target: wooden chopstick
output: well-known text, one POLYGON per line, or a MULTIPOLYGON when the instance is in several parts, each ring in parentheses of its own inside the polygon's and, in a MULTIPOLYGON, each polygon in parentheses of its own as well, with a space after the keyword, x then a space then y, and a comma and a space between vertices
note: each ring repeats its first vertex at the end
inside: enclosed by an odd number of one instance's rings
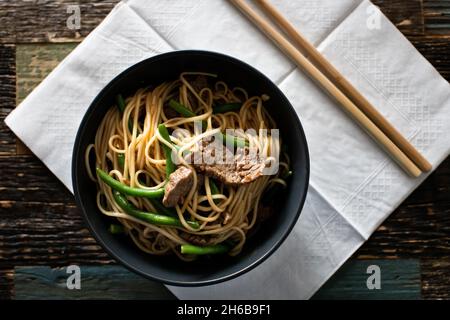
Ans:
POLYGON ((398 147, 401 150, 424 172, 429 172, 433 167, 408 140, 385 118, 377 110, 334 66, 288 21, 268 0, 256 0, 256 2, 271 19, 288 35, 289 35, 296 45, 302 49, 306 55, 327 77, 333 81, 335 85, 361 109, 375 125, 379 127, 398 147))
POLYGON ((393 159, 408 173, 412 176, 417 177, 421 174, 421 170, 366 116, 346 95, 342 92, 316 67, 300 52, 279 32, 250 7, 244 0, 229 0, 243 13, 283 51, 302 69, 342 106, 345 111, 364 129, 368 132, 373 139, 380 144, 393 159))

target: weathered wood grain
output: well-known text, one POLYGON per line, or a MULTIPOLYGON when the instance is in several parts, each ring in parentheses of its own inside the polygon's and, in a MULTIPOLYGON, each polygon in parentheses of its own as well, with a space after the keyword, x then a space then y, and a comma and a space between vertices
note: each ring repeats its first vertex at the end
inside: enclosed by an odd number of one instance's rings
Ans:
POLYGON ((96 243, 89 233, 69 191, 49 171, 41 162, 33 156, 12 156, 10 157, 0 157, 0 165, 3 177, 0 181, 0 233, 0 261, 8 267, 23 264, 39 264, 64 265, 71 262, 96 263, 112 263, 113 261, 96 243))
POLYGON ((0 300, 7 300, 11 299, 13 290, 14 282, 14 272, 13 268, 4 268, 0 262, 0 300))
POLYGON ((449 256, 444 258, 434 259, 426 259, 422 260, 421 265, 422 290, 423 296, 427 299, 450 299, 450 260, 449 256))
POLYGON ((380 7, 383 12, 392 22, 396 27, 406 35, 415 35, 424 33, 423 4, 423 0, 371 0, 374 4, 380 7))
POLYGON ((364 261, 356 260, 351 260, 345 263, 337 273, 314 295, 313 299, 330 300, 334 299, 379 300, 392 300, 421 299, 421 287, 420 264, 418 260, 407 260, 368 260, 364 261), (372 273, 367 273, 368 266, 378 266, 380 269, 380 280, 381 288, 369 290, 367 286, 367 280, 372 273))
POLYGON ((11 156, 9 157, 0 157, 0 166, 2 169, 2 178, 0 181, 0 199, 35 203, 59 203, 74 204, 72 195, 46 167, 34 156, 11 156))
POLYGON ((16 156, 7 159, 0 156, 0 167, 4 168, 5 177, 0 183, 0 231, 0 261, 8 267, 16 265, 27 264, 39 265, 48 264, 56 266, 74 262, 87 264, 92 263, 112 263, 113 261, 96 243, 89 233, 69 191, 50 173, 40 161, 31 156, 16 156))
POLYGON ((423 37, 410 37, 409 39, 419 52, 434 66, 447 81, 450 81, 450 38, 440 37, 425 36, 423 37))
MULTIPOLYGON (((16 54, 17 76, 17 83, 16 104, 19 105, 32 90, 77 46, 77 43, 62 43, 60 44, 41 44, 39 45, 23 44, 16 46, 16 54)), ((25 154, 33 154, 19 139, 16 140, 16 154, 20 155, 25 154)))
POLYGON ((13 155, 15 152, 15 138, 11 131, 7 127, 3 121, 7 114, 12 111, 15 106, 15 91, 16 81, 15 74, 16 76, 15 63, 15 45, 0 45, 0 119, 0 156, 4 156, 13 155))
POLYGON ((423 35, 441 37, 446 37, 450 36, 450 2, 447 0, 371 0, 375 5, 379 6, 383 12, 406 36, 423 35))
POLYGON ((17 96, 16 101, 18 105, 52 70, 77 46, 77 43, 65 43, 61 44, 41 44, 37 45, 33 44, 25 44, 17 45, 16 51, 17 81, 17 96))
POLYGON ((18 43, 41 42, 67 42, 80 41, 102 21, 119 0, 98 0, 94 1, 74 0, 22 0, 16 1, 4 0, 0 0, 0 35, 0 43, 18 43), (67 27, 67 20, 71 14, 67 12, 68 5, 79 5, 81 14, 81 22, 79 30, 72 30, 67 27))
POLYGON ((424 21, 425 29, 427 34, 431 35, 431 34, 444 36, 449 37, 450 35, 450 2, 447 0, 425 0, 423 4, 424 14, 424 21))
POLYGON ((148 280, 120 266, 80 266, 81 282, 81 289, 67 289, 67 282, 68 276, 66 267, 61 268, 39 267, 20 267, 15 269, 14 284, 14 298, 20 300, 25 300, 34 299, 39 300, 44 299, 48 300, 61 299, 101 299, 110 300, 114 299, 129 300, 175 299, 174 295, 165 287, 161 284, 153 281, 148 280))
MULTIPOLYGON (((90 1, 56 0, 22 0, 18 1, 0 0, 0 39, 0 43, 56 42, 67 42, 80 41, 99 24, 119 0, 90 1), (81 30, 70 30, 65 23, 70 15, 67 11, 67 5, 79 4, 81 12, 81 30)), ((449 35, 450 15, 450 6, 448 1, 444 0, 373 0, 372 2, 380 7, 383 11, 403 33, 409 35, 426 33, 440 35, 449 35)))
POLYGON ((0 224, 2 231, 0 238, 1 249, 0 258, 7 268, 14 265, 41 265, 62 266, 72 263, 97 264, 105 264, 114 262, 96 243, 80 219, 80 215, 76 208, 62 204, 34 204, 19 202, 13 202, 8 204, 11 210, 20 211, 18 210, 29 211, 28 215, 19 214, 11 220, 7 216, 0 224), (15 224, 14 228, 9 226, 10 222, 15 224))
MULTIPOLYGON (((12 45, 0 45, 0 127, 0 157, 7 157, 15 153, 15 137, 7 127, 3 121, 6 116, 15 106, 15 45, 11 44, 12 45)), ((0 299, 9 299, 11 296, 12 287, 13 287, 12 267, 5 264, 5 261, 0 258, 0 299)), ((3 167, 0 167, 0 172, 3 172, 3 167)), ((1 247, 1 240, 0 242, 0 249, 1 247)))

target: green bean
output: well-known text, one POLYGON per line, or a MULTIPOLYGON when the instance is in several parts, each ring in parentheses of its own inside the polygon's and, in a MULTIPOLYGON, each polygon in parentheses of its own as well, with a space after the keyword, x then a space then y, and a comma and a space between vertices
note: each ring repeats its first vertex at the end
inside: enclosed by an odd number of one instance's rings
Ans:
POLYGON ((125 163, 125 154, 121 153, 117 154, 117 157, 118 163, 121 169, 122 168, 123 170, 125 163))
MULTIPOLYGON (((215 183, 213 179, 209 178, 209 182, 212 196, 213 195, 218 194, 220 193, 219 189, 215 183)), ((216 203, 216 205, 219 201, 219 199, 214 199, 214 203, 216 203)))
MULTIPOLYGON (((126 104, 124 99, 121 94, 118 94, 116 97, 117 105, 121 114, 123 115, 124 111, 126 107, 126 104)), ((128 119, 128 127, 130 132, 134 131, 133 130, 133 124, 131 120, 132 119, 128 119)))
POLYGON ((213 107, 213 112, 214 114, 230 112, 231 111, 236 111, 240 109, 242 105, 241 103, 227 103, 225 104, 224 104, 213 107))
POLYGON ((99 168, 96 169, 97 174, 103 182, 104 182, 113 189, 122 193, 122 194, 139 197, 152 198, 159 198, 163 197, 165 189, 161 188, 154 190, 143 189, 130 187, 118 181, 99 168))
POLYGON ((124 234, 125 232, 125 230, 123 226, 122 225, 112 224, 109 226, 109 230, 111 234, 124 234))
POLYGON ((119 94, 116 96, 117 106, 121 114, 123 114, 126 106, 125 101, 121 94, 119 94))
MULTIPOLYGON (((169 102, 169 106, 177 112, 181 114, 183 117, 188 118, 194 117, 197 116, 196 114, 185 106, 178 102, 172 99, 169 102)), ((202 126, 203 130, 205 130, 207 126, 207 125, 206 121, 202 121, 202 126)))
POLYGON ((177 112, 181 114, 183 116, 187 118, 194 117, 196 116, 196 114, 180 103, 172 99, 169 102, 169 106, 177 112))
POLYGON ((157 212, 166 215, 174 217, 177 217, 177 215, 176 211, 172 208, 168 208, 163 205, 158 199, 150 199, 150 201, 154 207, 157 212))
POLYGON ((225 145, 228 145, 230 140, 233 146, 237 148, 244 148, 248 146, 249 146, 249 142, 246 140, 233 136, 225 134, 222 134, 223 140, 225 145))
MULTIPOLYGON (((146 212, 140 210, 135 207, 119 192, 115 191, 113 195, 116 202, 127 214, 136 218, 143 221, 147 222, 151 224, 177 227, 184 228, 184 227, 179 219, 172 217, 154 213, 146 212)), ((199 227, 198 222, 192 221, 187 221, 187 224, 193 228, 198 229, 199 227)))
POLYGON ((219 189, 215 183, 213 179, 209 178, 209 182, 212 195, 220 193, 219 192, 219 189))
MULTIPOLYGON (((169 106, 182 115, 187 118, 196 116, 196 114, 183 105, 173 99, 169 101, 169 106)), ((221 133, 223 142, 227 145, 229 140, 231 145, 232 144, 237 148, 243 148, 249 145, 248 141, 245 140, 240 138, 221 133)), ((206 127, 206 121, 202 121, 203 129, 207 128, 206 127)))
POLYGON ((159 215, 161 213, 168 216, 174 217, 178 219, 178 215, 175 209, 166 207, 157 199, 149 199, 149 200, 155 208, 155 209, 159 215))
MULTIPOLYGON (((171 173, 172 173, 176 170, 176 166, 173 161, 172 158, 172 149, 165 144, 163 144, 163 148, 166 159, 166 177, 169 178, 171 173)), ((163 139, 172 144, 171 141, 168 131, 164 124, 160 124, 158 127, 158 130, 163 139)))
POLYGON ((210 246, 197 246, 189 244, 183 244, 185 245, 181 245, 181 254, 197 255, 218 254, 222 254, 228 252, 231 248, 226 245, 221 244, 210 246))

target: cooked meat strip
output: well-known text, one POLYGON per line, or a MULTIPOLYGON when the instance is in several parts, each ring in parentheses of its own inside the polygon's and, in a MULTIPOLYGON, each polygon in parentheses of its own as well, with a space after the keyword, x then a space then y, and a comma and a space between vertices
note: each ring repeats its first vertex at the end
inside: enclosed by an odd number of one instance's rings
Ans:
POLYGON ((169 207, 173 207, 177 205, 191 189, 193 184, 193 177, 194 173, 191 169, 184 166, 181 166, 169 176, 169 180, 166 186, 163 201, 164 206, 169 207))
POLYGON ((192 164, 197 171, 203 173, 208 176, 215 178, 228 185, 236 186, 252 182, 262 175, 263 170, 265 167, 265 162, 257 155, 249 153, 249 148, 238 148, 234 154, 230 150, 223 146, 223 151, 222 158, 218 158, 215 154, 217 145, 216 142, 212 141, 203 140, 199 147, 199 151, 192 153, 191 158, 192 164))

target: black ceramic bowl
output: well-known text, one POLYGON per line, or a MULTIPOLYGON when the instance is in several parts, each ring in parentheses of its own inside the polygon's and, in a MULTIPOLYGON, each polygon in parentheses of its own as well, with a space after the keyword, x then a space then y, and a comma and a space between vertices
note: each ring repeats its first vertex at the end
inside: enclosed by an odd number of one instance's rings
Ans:
POLYGON ((73 189, 77 203, 83 214, 91 231, 97 240, 110 255, 130 269, 146 277, 172 285, 187 286, 209 285, 230 279, 252 269, 264 260, 278 248, 295 225, 303 206, 307 191, 309 176, 309 160, 307 144, 301 124, 292 106, 277 86, 261 73, 252 67, 234 58, 217 53, 201 51, 177 51, 156 56, 143 61, 131 67, 112 80, 97 96, 85 114, 78 131, 73 151, 72 168, 73 189), (276 213, 257 230, 248 240, 242 252, 237 257, 217 256, 203 259, 193 262, 184 262, 173 256, 153 256, 140 251, 131 240, 124 236, 111 235, 107 229, 112 219, 100 213, 96 205, 96 186, 87 176, 84 159, 84 155, 87 145, 93 142, 98 127, 107 110, 115 103, 115 96, 120 93, 125 96, 133 94, 139 88, 150 85, 156 85, 168 80, 176 79, 183 71, 202 71, 216 74, 230 85, 244 87, 252 95, 269 94, 270 100, 264 104, 279 126, 284 143, 288 148, 294 174, 285 193, 278 199, 276 213))

